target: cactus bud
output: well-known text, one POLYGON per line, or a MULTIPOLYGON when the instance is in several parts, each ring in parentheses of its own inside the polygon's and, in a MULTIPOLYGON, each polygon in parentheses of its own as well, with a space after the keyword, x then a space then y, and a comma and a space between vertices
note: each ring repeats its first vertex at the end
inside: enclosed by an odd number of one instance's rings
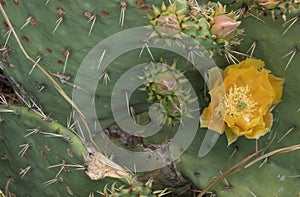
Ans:
POLYGON ((226 39, 224 40, 229 40, 233 38, 236 33, 236 31, 241 22, 233 19, 226 15, 219 15, 214 18, 214 23, 211 29, 212 34, 213 34, 219 38, 226 39))

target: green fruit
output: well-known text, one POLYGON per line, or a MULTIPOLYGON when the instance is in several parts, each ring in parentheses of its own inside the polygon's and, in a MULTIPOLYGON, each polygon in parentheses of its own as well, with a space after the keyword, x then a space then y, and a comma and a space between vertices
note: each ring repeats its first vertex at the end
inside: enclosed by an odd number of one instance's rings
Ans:
MULTIPOLYGON (((189 113, 194 109, 188 109, 188 104, 195 102, 196 98, 191 98, 190 90, 186 90, 187 84, 187 80, 182 73, 176 70, 176 62, 174 62, 172 66, 168 66, 167 64, 163 63, 151 63, 144 68, 144 76, 140 77, 144 81, 144 85, 141 89, 145 91, 149 91, 148 101, 152 103, 158 102, 160 105, 165 107, 166 113, 167 118, 169 123, 181 122, 183 116, 192 118, 192 115, 189 113)), ((161 117, 161 121, 162 123, 165 117, 161 117)))

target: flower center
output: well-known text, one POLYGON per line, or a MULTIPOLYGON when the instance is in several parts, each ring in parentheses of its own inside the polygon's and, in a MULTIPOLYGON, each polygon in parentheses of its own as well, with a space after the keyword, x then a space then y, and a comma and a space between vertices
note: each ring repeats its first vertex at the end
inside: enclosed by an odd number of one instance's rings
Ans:
POLYGON ((246 103, 242 101, 243 102, 239 102, 237 105, 237 108, 241 110, 246 108, 247 106, 247 104, 246 103))
POLYGON ((253 113, 255 110, 254 106, 258 104, 256 102, 252 100, 252 94, 251 94, 249 86, 237 86, 235 83, 234 86, 230 87, 228 92, 224 97, 224 106, 226 111, 226 115, 230 116, 236 119, 240 117, 242 117, 246 122, 250 122, 251 118, 255 117, 253 113))

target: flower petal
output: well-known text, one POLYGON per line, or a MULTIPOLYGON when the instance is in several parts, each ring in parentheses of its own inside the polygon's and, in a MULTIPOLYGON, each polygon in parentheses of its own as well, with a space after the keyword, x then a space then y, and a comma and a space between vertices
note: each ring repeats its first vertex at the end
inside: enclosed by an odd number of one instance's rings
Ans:
POLYGON ((273 105, 274 105, 278 104, 281 100, 282 92, 283 87, 284 79, 273 76, 275 75, 270 74, 269 77, 270 82, 272 85, 274 89, 276 94, 275 95, 274 102, 273 100, 273 105))
POLYGON ((209 106, 205 108, 202 112, 201 116, 200 117, 200 127, 203 127, 201 128, 205 127, 205 128, 209 127, 210 120, 211 114, 211 109, 210 104, 209 106))
POLYGON ((238 64, 231 65, 227 67, 224 71, 224 78, 228 75, 228 71, 229 73, 232 69, 233 70, 244 68, 252 68, 259 69, 264 67, 265 65, 263 61, 261 60, 250 58, 249 58, 244 61, 243 61, 238 64))
POLYGON ((246 134, 245 136, 250 139, 258 139, 262 136, 263 136, 270 131, 271 127, 272 127, 273 119, 273 114, 271 113, 267 113, 263 118, 264 122, 263 122, 264 124, 263 125, 259 125, 253 128, 253 129, 252 133, 246 134))

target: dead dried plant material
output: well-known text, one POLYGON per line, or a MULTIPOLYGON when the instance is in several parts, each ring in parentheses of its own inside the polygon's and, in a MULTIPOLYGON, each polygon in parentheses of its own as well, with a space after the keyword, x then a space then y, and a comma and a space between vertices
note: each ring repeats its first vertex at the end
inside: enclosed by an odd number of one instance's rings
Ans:
POLYGON ((87 166, 86 173, 90 178, 92 180, 99 180, 106 177, 118 178, 122 178, 126 177, 130 175, 127 171, 117 164, 111 160, 110 160, 101 153, 95 150, 96 149, 91 149, 90 151, 89 149, 89 154, 85 157, 85 161, 87 166))
POLYGON ((0 190, 0 197, 5 197, 4 192, 3 194, 2 190, 0 190))

